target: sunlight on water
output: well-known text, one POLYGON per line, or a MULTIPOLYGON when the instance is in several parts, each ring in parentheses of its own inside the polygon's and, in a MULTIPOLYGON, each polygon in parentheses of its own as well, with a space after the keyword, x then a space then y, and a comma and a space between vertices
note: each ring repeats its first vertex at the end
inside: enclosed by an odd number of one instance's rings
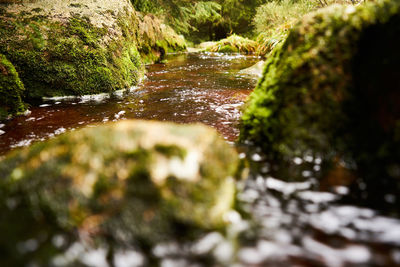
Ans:
POLYGON ((145 119, 186 123, 202 122, 215 128, 229 141, 235 140, 238 134, 236 125, 240 115, 240 107, 255 85, 255 80, 245 77, 232 75, 258 61, 258 57, 237 54, 227 55, 215 53, 205 53, 203 54, 177 54, 169 56, 167 64, 156 64, 148 66, 148 71, 145 78, 139 86, 117 91, 112 94, 105 94, 44 98, 45 102, 31 108, 31 114, 13 119, 0 127, 0 154, 3 154, 11 149, 29 145, 36 141, 41 141, 71 130, 93 124, 97 124, 126 119, 145 119))

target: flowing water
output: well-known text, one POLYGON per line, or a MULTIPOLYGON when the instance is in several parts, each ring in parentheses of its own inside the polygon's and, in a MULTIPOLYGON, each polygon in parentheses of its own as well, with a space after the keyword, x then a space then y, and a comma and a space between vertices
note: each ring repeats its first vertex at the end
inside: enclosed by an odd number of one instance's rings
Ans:
MULTIPOLYGON (((217 232, 209 233, 195 242, 182 244, 171 241, 157 246, 153 253, 162 260, 163 266, 208 266, 212 264, 234 266, 400 266, 400 221, 396 215, 390 216, 370 207, 342 200, 353 193, 347 183, 337 182, 322 186, 324 182, 316 178, 321 169, 321 158, 310 156, 293 159, 293 166, 300 169, 302 179, 298 181, 271 173, 272 167, 258 149, 245 147, 240 149, 242 158, 247 158, 250 163, 249 179, 239 183, 239 205, 243 215, 233 212, 226 216, 232 223, 225 236, 217 232)), ((0 155, 15 148, 84 126, 131 118, 174 121, 180 123, 201 122, 216 128, 228 142, 234 141, 238 134, 237 124, 240 114, 240 107, 257 82, 253 79, 239 75, 238 71, 257 62, 259 58, 251 56, 211 54, 172 54, 167 64, 155 64, 148 66, 147 78, 138 86, 127 92, 118 93, 113 96, 91 96, 66 100, 52 99, 31 108, 32 113, 26 117, 18 117, 0 126, 0 155)), ((106 251, 101 249, 86 250, 77 243, 66 252, 76 256, 79 250, 83 260, 88 266, 104 266, 106 251)), ((143 257, 135 250, 116 253, 115 266, 134 266, 143 264, 143 257)), ((382 201, 389 205, 395 205, 397 196, 388 194, 382 201)))
POLYGON ((14 148, 28 145, 36 141, 40 141, 61 133, 89 125, 125 119, 139 119, 169 121, 184 123, 200 122, 215 127, 228 141, 234 141, 238 134, 236 125, 240 114, 240 107, 255 85, 256 80, 236 74, 239 70, 255 64, 259 59, 253 56, 212 54, 187 54, 171 55, 167 64, 154 64, 148 66, 147 78, 137 87, 125 92, 119 92, 110 97, 106 95, 99 95, 89 96, 72 99, 50 99, 36 106, 30 108, 31 114, 27 117, 21 116, 8 122, 0 128, 3 133, 0 137, 0 155, 14 148))

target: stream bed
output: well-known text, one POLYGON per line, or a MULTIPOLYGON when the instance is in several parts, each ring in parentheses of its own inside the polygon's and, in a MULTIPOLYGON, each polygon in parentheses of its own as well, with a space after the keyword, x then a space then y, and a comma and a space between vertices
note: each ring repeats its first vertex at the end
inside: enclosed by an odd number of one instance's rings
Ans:
MULTIPOLYGON (((385 215, 378 210, 341 200, 352 193, 348 185, 338 183, 321 190, 321 181, 315 178, 321 169, 321 159, 313 156, 293 159, 293 166, 309 166, 302 172, 303 180, 295 181, 289 177, 276 177, 271 171, 271 166, 257 148, 239 147, 241 158, 247 158, 250 163, 249 180, 238 182, 239 196, 239 208, 245 216, 233 211, 228 217, 232 224, 225 235, 215 232, 208 233, 199 240, 188 243, 168 242, 158 245, 153 252, 161 261, 163 266, 335 266, 400 266, 400 221, 396 215, 385 215)), ((238 136, 238 122, 240 115, 240 108, 256 84, 256 79, 238 74, 239 70, 255 64, 260 59, 254 56, 228 55, 210 53, 170 54, 166 64, 155 64, 147 66, 147 77, 139 86, 112 96, 101 95, 67 99, 49 99, 31 108, 31 114, 13 119, 0 126, 0 155, 19 147, 50 138, 56 135, 82 127, 126 119, 139 119, 169 121, 184 123, 200 122, 215 128, 231 144, 238 136)), ((106 249, 86 250, 78 243, 67 250, 66 255, 79 255, 86 266, 106 266, 106 249)), ((114 266, 139 266, 144 264, 144 259, 136 250, 117 252, 114 266)), ((386 195, 384 200, 386 204, 395 203, 395 195, 386 195)))

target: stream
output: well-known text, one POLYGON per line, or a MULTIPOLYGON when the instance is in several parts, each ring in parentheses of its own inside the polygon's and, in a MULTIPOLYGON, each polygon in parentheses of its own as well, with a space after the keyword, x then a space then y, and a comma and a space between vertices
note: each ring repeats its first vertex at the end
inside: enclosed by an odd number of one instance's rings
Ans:
MULTIPOLYGON (((336 184, 323 191, 319 190, 321 181, 315 178, 321 167, 321 159, 313 156, 294 159, 293 166, 310 166, 302 172, 303 178, 300 182, 273 176, 271 167, 257 148, 238 147, 241 158, 247 158, 250 163, 249 179, 239 182, 239 207, 247 217, 233 211, 228 217, 232 223, 225 236, 217 232, 208 233, 199 240, 186 245, 172 241, 157 246, 153 253, 162 260, 162 266, 208 266, 212 265, 241 266, 400 266, 400 220, 395 216, 383 215, 380 211, 341 200, 352 192, 346 184, 336 184), (239 241, 231 243, 232 238, 239 241)), ((214 128, 232 145, 238 135, 238 121, 240 117, 240 108, 256 84, 256 79, 238 74, 239 70, 249 67, 259 61, 258 57, 234 54, 192 53, 169 55, 166 64, 147 65, 147 78, 139 85, 127 91, 117 93, 111 96, 100 95, 66 99, 49 99, 30 108, 30 116, 21 116, 0 125, 0 156, 8 151, 82 127, 127 119, 143 119, 186 123, 201 122, 214 128)), ((78 244, 68 250, 82 250, 84 263, 90 266, 104 266, 105 253, 102 249, 83 251, 78 244)), ((140 266, 143 262, 143 257, 135 251, 123 251, 114 261, 126 263, 117 266, 140 266)), ((390 205, 397 196, 387 195, 384 200, 390 205)))
POLYGON ((36 141, 42 141, 64 132, 91 125, 126 119, 140 119, 166 121, 181 123, 191 123, 200 122, 215 128, 229 141, 234 141, 238 135, 237 123, 240 116, 240 107, 255 86, 256 80, 236 74, 239 70, 255 64, 259 60, 256 56, 233 55, 223 55, 218 53, 198 54, 185 54, 169 55, 168 64, 153 64, 147 66, 147 72, 145 80, 138 86, 126 91, 120 91, 111 96, 107 95, 96 95, 73 98, 57 98, 49 99, 30 108, 31 113, 28 117, 22 116, 18 117, 8 122, 0 128, 3 133, 0 137, 0 155, 15 148, 29 145, 36 141))

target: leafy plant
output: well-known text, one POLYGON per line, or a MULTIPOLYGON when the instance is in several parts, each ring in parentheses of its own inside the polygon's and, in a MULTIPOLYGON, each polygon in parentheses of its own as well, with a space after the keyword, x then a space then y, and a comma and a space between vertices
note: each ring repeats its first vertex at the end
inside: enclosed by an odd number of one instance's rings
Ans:
POLYGON ((316 1, 302 0, 295 1, 291 0, 284 0, 280 1, 275 1, 267 3, 258 7, 253 21, 257 34, 271 31, 275 28, 283 24, 292 24, 305 14, 315 9, 316 9, 316 1))
POLYGON ((234 34, 229 37, 225 39, 219 41, 208 47, 207 50, 213 52, 235 52, 252 53, 256 52, 257 45, 258 44, 254 41, 234 34))

